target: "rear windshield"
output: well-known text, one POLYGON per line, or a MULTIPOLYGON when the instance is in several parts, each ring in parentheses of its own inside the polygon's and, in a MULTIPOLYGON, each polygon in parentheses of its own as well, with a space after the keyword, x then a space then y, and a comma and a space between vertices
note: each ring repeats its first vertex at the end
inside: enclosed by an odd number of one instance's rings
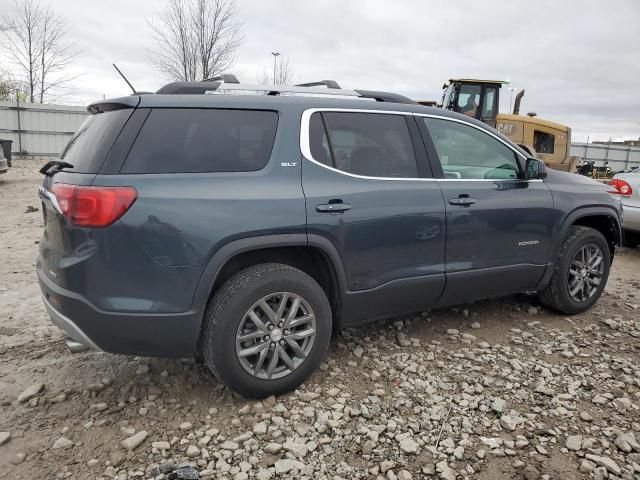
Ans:
POLYGON ((133 109, 119 109, 89 116, 89 117, 71 139, 61 154, 61 159, 74 166, 68 170, 82 173, 97 173, 120 131, 133 111, 133 109))
POLYGON ((123 173, 189 173, 212 172, 242 172, 259 170, 267 164, 273 146, 277 124, 277 113, 269 111, 211 109, 154 109, 150 114, 135 142, 121 171, 123 173))

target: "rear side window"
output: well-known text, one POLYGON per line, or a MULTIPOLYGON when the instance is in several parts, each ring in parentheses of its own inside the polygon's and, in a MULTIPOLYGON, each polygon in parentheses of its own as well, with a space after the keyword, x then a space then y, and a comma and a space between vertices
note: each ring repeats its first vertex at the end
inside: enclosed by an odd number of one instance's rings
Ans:
POLYGON ((70 140, 64 149, 60 158, 74 166, 67 170, 81 173, 97 173, 105 160, 106 156, 122 128, 134 109, 120 109, 91 115, 87 119, 70 140))
POLYGON ((406 120, 403 115, 341 112, 313 113, 310 122, 310 148, 315 160, 345 172, 370 177, 385 177, 414 178, 418 177, 418 170, 412 143, 406 120))
POLYGON ((259 170, 267 164, 273 146, 277 124, 277 113, 269 111, 209 109, 154 109, 150 114, 133 146, 121 171, 123 173, 192 173, 215 172, 243 172, 259 170))

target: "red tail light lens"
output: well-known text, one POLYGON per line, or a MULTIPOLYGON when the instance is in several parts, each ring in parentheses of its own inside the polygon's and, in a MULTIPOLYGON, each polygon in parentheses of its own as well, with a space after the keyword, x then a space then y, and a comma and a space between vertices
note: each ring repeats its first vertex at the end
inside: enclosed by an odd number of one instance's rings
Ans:
POLYGON ((103 228, 109 226, 122 216, 131 206, 137 198, 137 191, 132 187, 118 187, 80 186, 57 183, 52 187, 51 191, 55 196, 63 216, 72 224, 83 227, 103 228))
POLYGON ((614 189, 608 192, 611 193, 620 195, 625 196, 630 196, 633 192, 631 185, 625 181, 620 179, 612 179, 609 183, 609 185, 614 187, 614 189))

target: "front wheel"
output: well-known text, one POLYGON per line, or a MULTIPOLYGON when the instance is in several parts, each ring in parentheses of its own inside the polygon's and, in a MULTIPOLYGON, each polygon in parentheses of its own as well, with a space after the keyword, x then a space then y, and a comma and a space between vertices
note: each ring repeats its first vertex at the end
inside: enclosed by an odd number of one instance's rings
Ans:
POLYGON ((233 276, 216 292, 207 309, 202 349, 205 362, 215 375, 231 389, 247 397, 260 398, 293 390, 303 382, 319 365, 329 345, 332 325, 331 309, 324 291, 314 279, 298 269, 282 264, 261 264, 246 269, 233 276))
POLYGON ((608 243, 602 234, 593 228, 578 226, 571 226, 561 246, 555 261, 551 278, 547 286, 539 294, 540 301, 546 306, 567 314, 575 314, 580 313, 592 307, 601 295, 605 287, 609 274, 611 258, 608 243))

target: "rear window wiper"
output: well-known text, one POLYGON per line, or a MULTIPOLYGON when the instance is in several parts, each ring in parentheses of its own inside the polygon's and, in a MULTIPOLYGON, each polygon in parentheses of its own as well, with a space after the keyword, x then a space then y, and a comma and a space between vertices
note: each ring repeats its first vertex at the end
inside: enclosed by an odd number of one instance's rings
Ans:
POLYGON ((59 171, 65 168, 72 168, 75 166, 64 161, 57 160, 53 160, 44 165, 39 171, 43 175, 50 177, 59 171))

